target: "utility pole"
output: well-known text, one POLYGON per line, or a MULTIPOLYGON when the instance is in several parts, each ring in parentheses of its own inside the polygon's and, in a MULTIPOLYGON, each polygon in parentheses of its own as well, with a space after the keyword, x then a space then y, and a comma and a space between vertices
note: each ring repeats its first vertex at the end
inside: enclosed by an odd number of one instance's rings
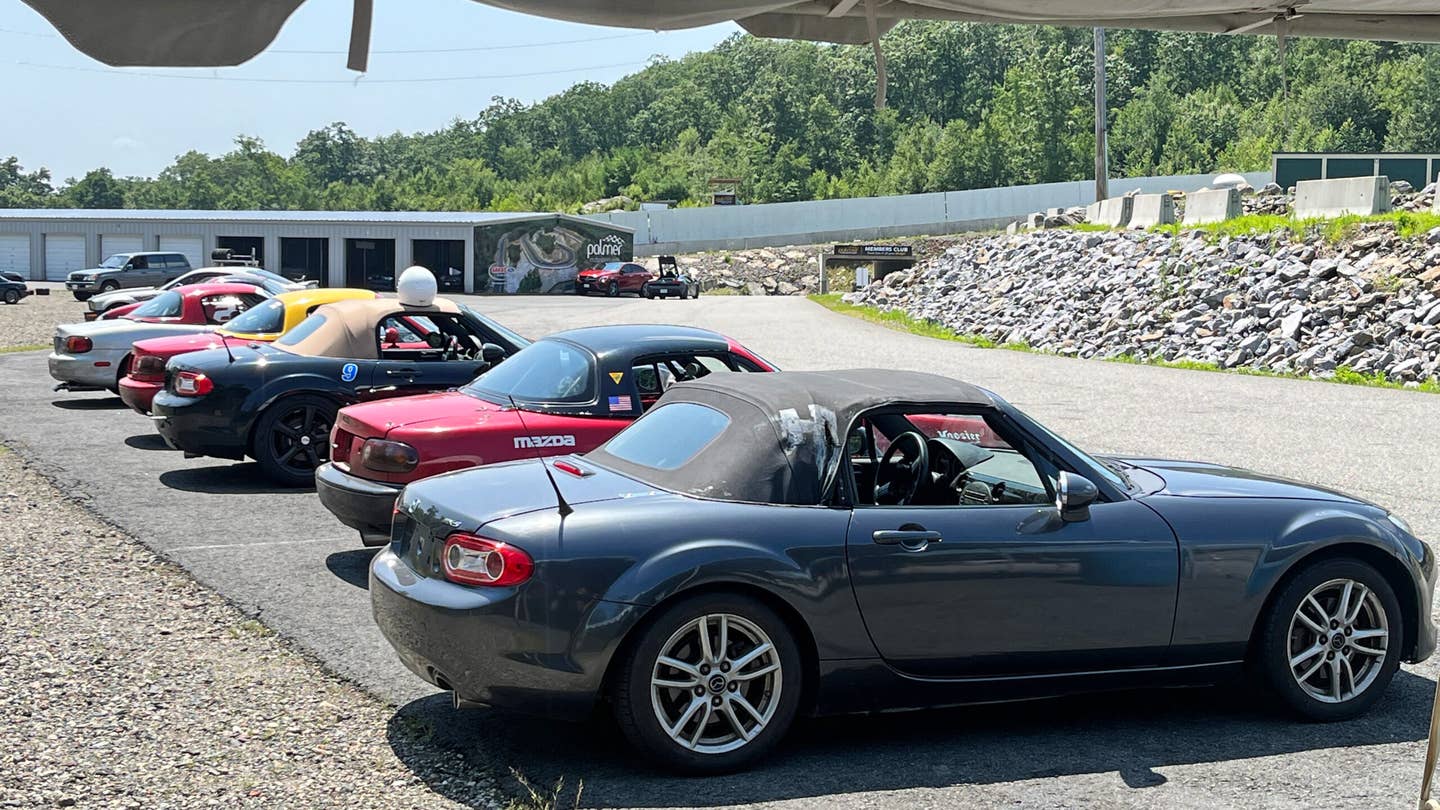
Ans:
POLYGON ((1106 49, 1104 28, 1096 27, 1094 31, 1095 89, 1095 193, 1097 202, 1108 198, 1108 161, 1106 131, 1106 109, 1105 64, 1106 49))

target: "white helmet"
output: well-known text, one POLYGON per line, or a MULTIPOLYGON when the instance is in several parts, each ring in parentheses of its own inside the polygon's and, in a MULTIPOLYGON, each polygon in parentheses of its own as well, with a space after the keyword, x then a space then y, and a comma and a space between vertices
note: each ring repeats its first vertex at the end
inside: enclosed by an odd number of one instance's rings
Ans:
POLYGON ((426 268, 417 265, 409 267, 403 271, 399 277, 396 288, 399 300, 404 306, 427 307, 432 304, 437 294, 438 286, 434 275, 426 268))

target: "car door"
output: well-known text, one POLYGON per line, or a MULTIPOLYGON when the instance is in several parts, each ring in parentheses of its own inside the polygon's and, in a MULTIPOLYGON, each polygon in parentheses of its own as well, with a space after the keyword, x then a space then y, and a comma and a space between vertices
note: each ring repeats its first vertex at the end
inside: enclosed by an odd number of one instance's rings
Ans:
POLYGON ((377 325, 378 359, 372 381, 374 396, 397 396, 450 389, 468 383, 487 366, 480 357, 455 357, 446 349, 452 336, 458 339, 465 350, 474 351, 484 344, 483 336, 477 334, 467 319, 449 313, 429 315, 404 314, 388 316, 377 325))
MULTIPOLYGON (((1092 504, 1087 521, 1065 522, 1050 503, 1055 465, 1040 447, 1005 440, 1004 421, 989 413, 955 414, 960 425, 983 420, 990 430, 968 429, 947 441, 973 445, 991 458, 971 468, 963 482, 957 481, 953 502, 927 505, 873 504, 857 496, 847 537, 847 554, 854 593, 878 652, 894 668, 920 677, 977 678, 1084 672, 1161 664, 1171 638, 1178 581, 1178 547, 1170 527, 1145 505, 1128 499, 1092 504), (992 502, 983 494, 997 492, 1002 494, 992 502)), ((879 446, 902 431, 871 426, 879 446)), ((870 453, 861 453, 856 466, 871 462, 870 453)), ((932 470, 940 453, 931 451, 932 470)), ((920 428, 920 418, 906 427, 920 428)))

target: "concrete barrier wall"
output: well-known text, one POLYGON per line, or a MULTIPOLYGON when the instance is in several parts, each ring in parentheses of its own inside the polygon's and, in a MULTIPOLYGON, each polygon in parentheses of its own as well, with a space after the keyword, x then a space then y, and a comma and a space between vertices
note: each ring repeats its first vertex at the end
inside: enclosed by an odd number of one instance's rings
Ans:
POLYGON ((1142 194, 1132 196, 1132 208, 1127 227, 1141 229, 1163 224, 1172 224, 1176 221, 1174 201, 1170 194, 1160 193, 1142 194))
POLYGON ((1384 176, 1370 176, 1304 181, 1297 182, 1294 204, 1294 215, 1296 219, 1337 217, 1351 214, 1366 215, 1382 213, 1390 209, 1389 178, 1384 176))
MULTIPOLYGON (((1094 181, 1065 182, 884 197, 660 210, 612 212, 591 217, 635 230, 635 254, 647 255, 852 240, 865 241, 999 228, 1032 212, 1086 205, 1094 200, 1094 181)), ((1146 194, 1172 190, 1190 191, 1206 186, 1214 175, 1111 179, 1112 193, 1121 194, 1137 189, 1146 194)), ((1256 187, 1270 181, 1269 172, 1247 173, 1246 180, 1256 187)))
POLYGON ((1219 222, 1240 216, 1243 211, 1239 191, 1233 188, 1226 189, 1210 189, 1187 193, 1184 214, 1184 224, 1203 224, 1219 222))

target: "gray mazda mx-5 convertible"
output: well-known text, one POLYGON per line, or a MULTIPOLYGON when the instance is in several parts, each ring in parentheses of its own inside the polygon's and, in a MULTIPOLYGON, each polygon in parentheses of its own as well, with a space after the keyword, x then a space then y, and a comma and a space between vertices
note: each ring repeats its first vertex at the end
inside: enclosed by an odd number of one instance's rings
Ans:
POLYGON ((475 468, 412 483, 401 495, 389 545, 372 562, 370 589, 376 621, 410 670, 455 695, 457 705, 484 704, 577 719, 605 700, 632 743, 666 766, 701 772, 743 767, 775 745, 797 715, 908 709, 1157 684, 1204 684, 1249 671, 1299 717, 1332 721, 1360 714, 1379 698, 1401 661, 1422 661, 1436 648, 1436 630, 1428 615, 1436 571, 1433 554, 1394 514, 1340 493, 1206 463, 1090 457, 986 390, 922 373, 862 370, 821 373, 717 373, 672 386, 647 414, 592 453, 475 468))

